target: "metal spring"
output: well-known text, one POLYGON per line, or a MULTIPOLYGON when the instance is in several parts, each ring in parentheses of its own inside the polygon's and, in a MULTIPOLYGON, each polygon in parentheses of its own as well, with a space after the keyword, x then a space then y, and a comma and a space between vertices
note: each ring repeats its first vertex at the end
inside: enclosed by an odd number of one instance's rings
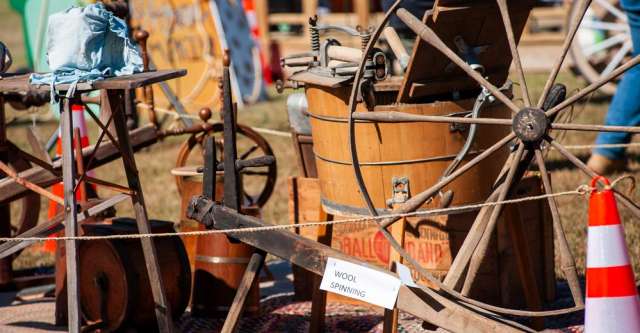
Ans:
POLYGON ((320 37, 319 30, 317 26, 317 15, 309 18, 309 29, 310 33, 311 47, 312 51, 317 52, 321 51, 320 50, 320 37))

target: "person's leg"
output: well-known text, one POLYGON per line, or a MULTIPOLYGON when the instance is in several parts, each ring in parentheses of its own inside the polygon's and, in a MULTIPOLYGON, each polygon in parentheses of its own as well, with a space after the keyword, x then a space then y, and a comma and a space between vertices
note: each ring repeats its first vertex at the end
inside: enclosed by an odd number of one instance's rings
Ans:
MULTIPOLYGON (((640 66, 636 66, 625 73, 619 84, 608 111, 605 122, 607 125, 634 126, 640 124, 640 66)), ((620 161, 624 160, 625 154, 625 148, 605 148, 604 147, 594 149, 594 155, 600 155, 592 157, 589 164, 600 173, 607 173, 612 166, 612 161, 620 161)), ((628 17, 632 40, 634 47, 634 55, 640 54, 640 0, 622 0, 622 5, 626 12, 628 17)), ((624 133, 600 133, 596 141, 597 145, 612 144, 622 144, 629 143, 632 135, 624 133)))

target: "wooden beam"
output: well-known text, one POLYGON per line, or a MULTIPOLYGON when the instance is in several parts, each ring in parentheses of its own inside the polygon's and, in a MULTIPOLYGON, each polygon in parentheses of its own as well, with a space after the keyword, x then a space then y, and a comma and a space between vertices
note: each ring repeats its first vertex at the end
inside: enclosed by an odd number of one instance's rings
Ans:
POLYGON ((263 266, 266 255, 263 251, 258 251, 252 255, 239 286, 230 309, 225 320, 221 333, 231 333, 236 332, 238 323, 245 306, 247 296, 253 285, 255 280, 259 275, 260 270, 263 266))
MULTIPOLYGON (((474 311, 471 307, 462 305, 448 298, 429 288, 424 289, 410 288, 403 285, 400 289, 396 305, 399 310, 406 312, 452 332, 518 332, 523 330, 520 325, 504 320, 498 321, 497 317, 490 319, 482 315, 480 311, 474 311)), ((323 275, 327 259, 331 257, 367 267, 388 274, 389 272, 381 268, 373 266, 325 245, 320 244, 289 231, 276 230, 247 233, 234 233, 233 237, 248 244, 291 262, 318 275, 323 275)), ((257 227, 267 225, 258 219, 253 217, 240 215, 229 209, 215 205, 207 212, 200 211, 212 203, 208 200, 200 198, 192 202, 188 214, 190 218, 199 218, 202 223, 213 225, 214 220, 216 229, 228 229, 241 227, 257 227)))

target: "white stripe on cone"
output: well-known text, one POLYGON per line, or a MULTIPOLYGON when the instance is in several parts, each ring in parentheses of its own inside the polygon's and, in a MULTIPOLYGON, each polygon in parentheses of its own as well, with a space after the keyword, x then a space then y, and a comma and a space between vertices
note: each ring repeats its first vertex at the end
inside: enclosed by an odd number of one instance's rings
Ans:
POLYGON ((624 266, 630 263, 626 247, 624 232, 620 224, 613 225, 595 226, 588 227, 588 240, 587 263, 587 267, 592 268, 596 268, 620 266, 624 266))
POLYGON ((585 333, 589 333, 640 332, 640 321, 636 318, 640 312, 640 304, 637 296, 628 296, 624 297, 615 297, 587 298, 585 306, 585 333))

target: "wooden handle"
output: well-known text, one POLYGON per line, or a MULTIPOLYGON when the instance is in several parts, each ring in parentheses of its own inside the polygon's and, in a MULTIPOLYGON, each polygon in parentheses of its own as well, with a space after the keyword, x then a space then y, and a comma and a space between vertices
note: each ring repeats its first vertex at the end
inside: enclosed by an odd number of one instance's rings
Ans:
POLYGON ((403 68, 405 68, 408 64, 410 57, 399 36, 396 31, 393 27, 387 27, 382 31, 389 45, 403 68))
POLYGON ((134 40, 140 45, 142 60, 143 58, 143 62, 144 72, 149 71, 149 59, 147 45, 147 41, 149 37, 149 33, 147 31, 140 29, 138 29, 134 34, 134 40))
POLYGON ((327 46, 327 54, 329 59, 355 63, 360 63, 362 59, 362 50, 356 48, 341 46, 327 46))

